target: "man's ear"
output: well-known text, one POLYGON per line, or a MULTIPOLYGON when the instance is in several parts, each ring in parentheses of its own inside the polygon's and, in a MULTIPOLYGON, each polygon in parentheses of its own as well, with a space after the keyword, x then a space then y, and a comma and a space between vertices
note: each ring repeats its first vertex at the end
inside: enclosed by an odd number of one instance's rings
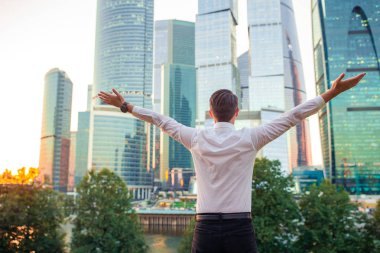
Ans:
POLYGON ((235 111, 235 116, 237 117, 239 113, 239 111, 240 111, 238 107, 237 107, 235 111))
POLYGON ((210 118, 214 119, 214 116, 210 108, 209 113, 210 118))

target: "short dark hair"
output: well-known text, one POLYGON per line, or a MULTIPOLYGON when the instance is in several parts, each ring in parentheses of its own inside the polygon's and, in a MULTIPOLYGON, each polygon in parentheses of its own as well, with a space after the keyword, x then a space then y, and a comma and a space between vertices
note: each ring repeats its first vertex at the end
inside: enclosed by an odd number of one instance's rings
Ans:
POLYGON ((211 95, 210 100, 210 108, 218 122, 229 122, 233 116, 238 106, 238 97, 229 90, 227 89, 221 89, 216 91, 211 95))

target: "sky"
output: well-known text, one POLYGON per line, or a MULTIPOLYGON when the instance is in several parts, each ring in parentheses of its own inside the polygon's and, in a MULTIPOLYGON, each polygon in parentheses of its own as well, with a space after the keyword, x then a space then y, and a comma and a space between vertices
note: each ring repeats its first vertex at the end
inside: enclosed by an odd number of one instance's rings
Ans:
MULTIPOLYGON (((72 111, 71 130, 75 131, 77 127, 77 112, 86 110, 87 85, 93 83, 96 12, 96 0, 0 0, 0 95, 0 172, 7 168, 14 171, 22 167, 38 167, 40 146, 44 76, 51 69, 56 67, 64 71, 68 74, 74 85, 72 111)), ((300 0, 293 0, 302 59, 303 63, 307 97, 312 99, 315 95, 311 33, 310 1, 300 0)), ((154 20, 173 19, 195 21, 198 0, 155 0, 154 20)), ((238 56, 248 50, 248 37, 246 0, 239 0, 239 24, 237 28, 237 47, 238 56)), ((320 165, 322 161, 317 116, 313 115, 310 119, 310 123, 313 164, 320 165)))

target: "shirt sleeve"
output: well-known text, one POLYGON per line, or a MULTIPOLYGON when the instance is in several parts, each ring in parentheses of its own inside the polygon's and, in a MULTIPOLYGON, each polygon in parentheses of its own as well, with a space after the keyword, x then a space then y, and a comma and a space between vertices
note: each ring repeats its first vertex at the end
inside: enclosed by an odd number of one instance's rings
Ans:
POLYGON ((260 150, 264 146, 270 142, 274 140, 280 136, 288 130, 306 118, 314 114, 319 110, 325 105, 325 100, 320 96, 318 96, 313 99, 307 101, 295 107, 289 111, 281 115, 277 118, 270 122, 263 124, 258 127, 250 129, 250 132, 253 145, 256 150, 260 150))
POLYGON ((133 107, 132 115, 139 119, 147 122, 153 124, 161 129, 165 133, 177 141, 184 145, 187 149, 191 149, 191 144, 192 138, 196 131, 195 128, 188 127, 184 125, 169 117, 162 115, 151 110, 136 106, 133 107))

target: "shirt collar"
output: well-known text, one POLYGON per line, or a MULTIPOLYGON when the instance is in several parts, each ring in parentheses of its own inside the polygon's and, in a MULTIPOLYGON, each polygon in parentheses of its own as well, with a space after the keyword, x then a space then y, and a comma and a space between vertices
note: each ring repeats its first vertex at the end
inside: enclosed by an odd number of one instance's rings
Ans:
POLYGON ((226 122, 217 122, 214 124, 214 128, 226 128, 235 129, 235 127, 232 123, 226 122))

